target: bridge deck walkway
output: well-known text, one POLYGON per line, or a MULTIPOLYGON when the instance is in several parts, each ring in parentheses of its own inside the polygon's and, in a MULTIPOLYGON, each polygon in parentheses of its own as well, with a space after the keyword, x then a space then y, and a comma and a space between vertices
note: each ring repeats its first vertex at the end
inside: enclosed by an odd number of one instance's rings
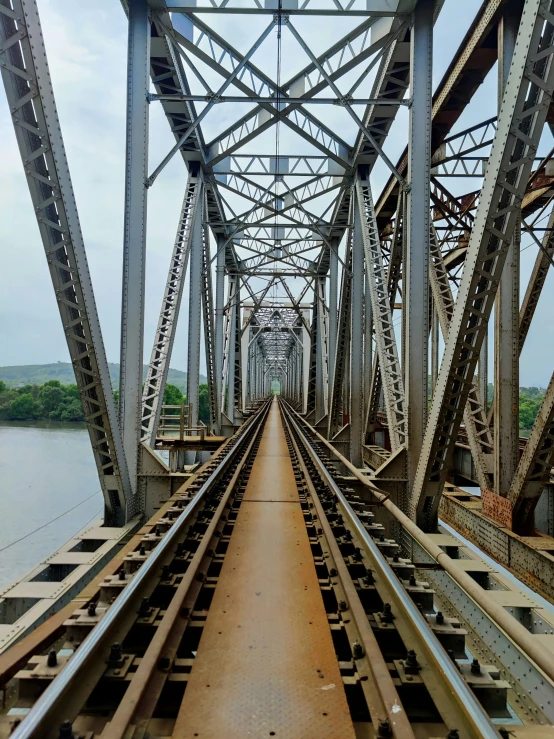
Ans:
POLYGON ((288 449, 278 408, 275 401, 270 411, 235 525, 174 731, 175 737, 209 739, 277 736, 289 739, 351 738, 354 733, 320 590, 288 449))

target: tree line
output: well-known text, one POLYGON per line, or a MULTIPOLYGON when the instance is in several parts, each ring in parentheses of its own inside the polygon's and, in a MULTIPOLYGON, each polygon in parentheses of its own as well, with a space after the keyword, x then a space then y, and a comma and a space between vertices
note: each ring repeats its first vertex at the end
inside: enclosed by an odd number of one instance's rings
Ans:
MULTIPOLYGON (((30 420, 83 421, 84 417, 77 384, 63 384, 56 380, 50 380, 41 385, 31 384, 16 388, 7 386, 5 382, 0 381, 0 420, 30 420)), ((546 390, 535 387, 520 387, 519 396, 519 425, 521 429, 530 429, 533 425, 546 390)), ((168 405, 179 405, 186 404, 186 395, 175 385, 167 382, 164 394, 164 403, 168 405)), ((208 425, 210 420, 208 388, 207 384, 199 384, 199 419, 208 425)), ((493 385, 489 383, 489 406, 493 396, 493 385)), ((114 393, 114 398, 118 403, 118 389, 114 393)))
MULTIPOLYGON (((41 385, 29 384, 18 388, 8 387, 5 382, 0 381, 0 420, 50 420, 68 422, 84 421, 84 417, 79 392, 76 384, 65 385, 56 380, 50 380, 41 385)), ((165 388, 163 403, 170 405, 179 405, 186 404, 186 397, 176 385, 168 383, 165 388)), ((199 387, 199 419, 208 425, 210 418, 208 392, 208 385, 202 383, 199 387)), ((114 398, 118 403, 118 390, 114 394, 114 398)))

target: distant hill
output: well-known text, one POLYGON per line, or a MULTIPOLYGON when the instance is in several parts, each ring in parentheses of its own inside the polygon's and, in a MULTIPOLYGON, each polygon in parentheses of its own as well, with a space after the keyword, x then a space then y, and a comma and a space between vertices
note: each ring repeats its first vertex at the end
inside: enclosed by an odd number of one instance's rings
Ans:
MULTIPOLYGON (((75 383, 75 379, 72 364, 65 362, 58 362, 53 364, 10 366, 0 367, 0 380, 4 381, 9 387, 19 387, 29 384, 41 385, 50 380, 57 380, 63 384, 70 384, 75 383)), ((175 385, 184 392, 186 385, 187 373, 170 367, 168 375, 168 382, 175 385)), ((109 363, 109 368, 113 389, 118 389, 120 367, 119 363, 109 363)), ((200 384, 206 383, 208 379, 201 375, 200 384)), ((145 380, 148 367, 144 364, 143 374, 145 380)))

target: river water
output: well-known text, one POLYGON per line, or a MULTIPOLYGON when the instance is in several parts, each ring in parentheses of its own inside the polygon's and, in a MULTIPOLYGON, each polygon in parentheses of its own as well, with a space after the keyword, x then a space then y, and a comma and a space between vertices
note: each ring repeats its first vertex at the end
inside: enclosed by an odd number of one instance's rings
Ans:
POLYGON ((0 422, 0 588, 4 587, 25 574, 90 522, 102 516, 103 503, 88 434, 83 423, 37 422, 0 422), (93 496, 74 510, 24 540, 4 550, 7 545, 41 526, 89 497, 93 496))

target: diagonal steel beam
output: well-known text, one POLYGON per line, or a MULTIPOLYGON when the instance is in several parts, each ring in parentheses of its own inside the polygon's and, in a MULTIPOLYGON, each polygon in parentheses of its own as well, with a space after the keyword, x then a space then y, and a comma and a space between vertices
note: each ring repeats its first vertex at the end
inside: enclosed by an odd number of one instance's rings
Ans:
POLYGON ((403 379, 397 349, 386 277, 369 181, 358 177, 356 184, 356 193, 355 208, 359 214, 354 221, 361 227, 365 256, 365 261, 369 282, 377 348, 383 380, 383 388, 392 452, 398 449, 405 443, 405 423, 403 379))
POLYGON ((172 254, 150 361, 147 375, 143 390, 142 407, 142 441, 154 447, 166 382, 169 369, 184 285, 190 253, 191 234, 202 186, 198 174, 190 172, 182 205, 176 237, 172 254))
MULTIPOLYGON (((474 379, 468 395, 468 400, 464 413, 464 420, 477 477, 477 481, 482 489, 493 490, 492 462, 494 443, 487 419, 486 413, 480 399, 479 389, 474 379)), ((454 307, 454 303, 448 273, 444 264, 435 228, 431 224, 430 245, 430 281, 433 298, 444 340, 446 343, 454 307)))
POLYGON ((10 112, 54 289, 105 502, 105 521, 121 526, 132 513, 133 493, 113 396, 113 392, 81 229, 55 101, 39 16, 36 3, 25 0, 1 0, 0 5, 0 64, 10 112))

